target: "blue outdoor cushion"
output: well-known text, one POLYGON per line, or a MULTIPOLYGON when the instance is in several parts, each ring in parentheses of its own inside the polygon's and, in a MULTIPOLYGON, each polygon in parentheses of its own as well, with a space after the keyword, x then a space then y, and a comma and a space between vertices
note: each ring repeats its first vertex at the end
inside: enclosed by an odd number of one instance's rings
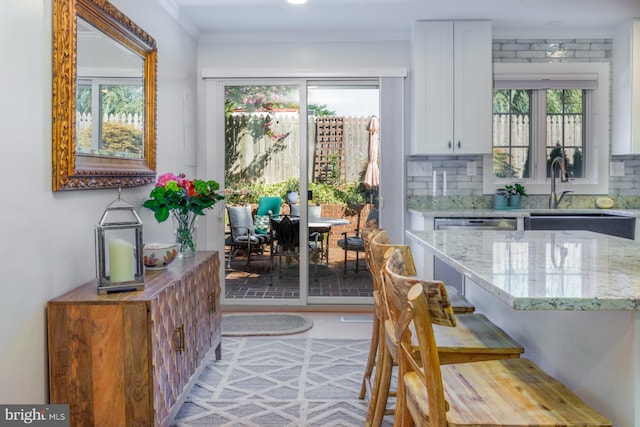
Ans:
POLYGON ((279 215, 282 202, 282 199, 279 197, 264 196, 259 198, 258 206, 257 211, 257 215, 268 215, 270 210, 273 215, 279 215))

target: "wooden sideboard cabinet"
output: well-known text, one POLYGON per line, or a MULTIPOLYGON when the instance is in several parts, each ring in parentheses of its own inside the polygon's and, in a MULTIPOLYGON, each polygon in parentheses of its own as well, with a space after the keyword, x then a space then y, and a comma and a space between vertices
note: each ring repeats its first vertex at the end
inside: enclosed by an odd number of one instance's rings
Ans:
POLYGON ((196 380, 204 366, 203 360, 215 352, 216 359, 221 359, 221 314, 220 309, 219 258, 217 252, 198 252, 195 257, 174 261, 167 270, 146 272, 144 291, 98 295, 96 281, 90 282, 48 302, 48 328, 50 403, 70 405, 70 424, 74 426, 167 426, 183 402, 186 392, 196 380))

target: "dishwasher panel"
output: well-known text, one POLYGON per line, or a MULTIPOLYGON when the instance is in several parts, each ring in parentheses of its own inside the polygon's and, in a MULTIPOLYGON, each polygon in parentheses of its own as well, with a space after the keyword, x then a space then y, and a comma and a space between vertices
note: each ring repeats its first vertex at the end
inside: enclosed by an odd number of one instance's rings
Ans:
POLYGON ((517 220, 514 218, 449 218, 435 218, 434 227, 435 230, 450 230, 466 228, 471 228, 487 230, 516 230, 517 224, 517 220))

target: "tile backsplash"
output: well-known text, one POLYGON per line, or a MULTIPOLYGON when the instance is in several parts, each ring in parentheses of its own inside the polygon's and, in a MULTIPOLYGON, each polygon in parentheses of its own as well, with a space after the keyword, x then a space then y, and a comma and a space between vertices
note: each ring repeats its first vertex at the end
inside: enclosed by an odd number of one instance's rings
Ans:
MULTIPOLYGON (((406 168, 407 178, 406 182, 407 204, 409 208, 418 210, 441 209, 484 209, 493 207, 493 195, 484 195, 482 187, 482 156, 460 156, 456 157, 430 156, 408 156, 406 168), (473 162, 475 175, 467 175, 469 162, 473 162), (434 198, 433 171, 437 176, 436 195, 434 198), (444 192, 444 172, 446 172, 446 196, 444 192)), ((640 156, 617 156, 611 161, 623 163, 624 176, 609 176, 609 196, 613 198, 616 208, 636 209, 640 207, 640 156)), ((594 208, 596 198, 602 195, 571 195, 565 197, 561 206, 568 208, 594 208)), ((522 208, 548 208, 548 196, 549 195, 531 195, 523 199, 522 208)))

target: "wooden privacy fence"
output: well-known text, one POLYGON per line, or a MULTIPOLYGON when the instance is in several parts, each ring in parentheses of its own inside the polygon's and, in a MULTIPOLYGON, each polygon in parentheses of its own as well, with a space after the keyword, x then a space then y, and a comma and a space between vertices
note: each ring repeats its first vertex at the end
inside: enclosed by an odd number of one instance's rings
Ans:
MULTIPOLYGON (((286 135, 282 143, 283 148, 272 155, 269 160, 260 166, 261 173, 257 176, 243 176, 242 179, 267 183, 274 183, 284 181, 292 177, 300 177, 299 163, 301 143, 299 139, 299 116, 295 114, 276 114, 272 116, 270 127, 274 135, 286 135)), ((368 154, 369 133, 366 128, 370 117, 331 117, 341 121, 342 154, 338 174, 341 180, 348 181, 359 181, 366 166, 368 154)), ((250 132, 245 132, 234 137, 237 145, 236 149, 239 154, 236 162, 229 168, 233 171, 256 171, 255 167, 276 142, 269 136, 253 137, 250 132)), ((318 118, 310 116, 307 124, 309 179, 313 181, 317 181, 316 161, 320 156, 316 149, 320 143, 318 137, 322 130, 315 124, 318 119, 326 120, 328 118, 318 118)), ((227 120, 227 126, 233 126, 234 122, 247 121, 247 114, 234 114, 227 120)))
MULTIPOLYGON (((142 130, 144 125, 142 113, 141 115, 135 114, 105 114, 103 118, 103 122, 109 122, 132 126, 138 130, 142 130)), ((78 132, 92 127, 92 113, 84 113, 76 112, 76 128, 78 132)))
MULTIPOLYGON (((529 116, 525 115, 493 115, 493 144, 495 148, 522 147, 528 147, 530 144, 530 129, 529 116)), ((566 148, 577 148, 584 152, 583 141, 583 128, 582 115, 548 115, 546 122, 546 143, 547 147, 554 147, 558 142, 566 148)), ((521 170, 526 161, 527 150, 514 150, 511 154, 511 163, 521 170)))

